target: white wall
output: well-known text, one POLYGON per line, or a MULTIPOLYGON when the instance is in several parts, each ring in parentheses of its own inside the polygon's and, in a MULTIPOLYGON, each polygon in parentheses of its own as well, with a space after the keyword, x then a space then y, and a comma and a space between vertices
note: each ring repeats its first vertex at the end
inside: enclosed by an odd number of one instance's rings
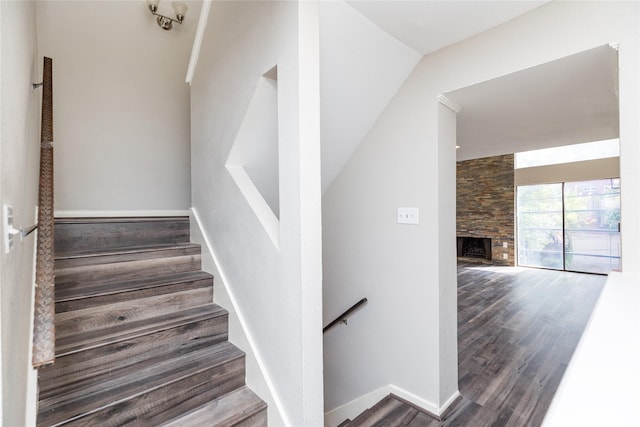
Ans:
MULTIPOLYGON (((439 139, 437 95, 441 94, 612 42, 620 42, 620 114, 621 180, 625 188, 635 189, 640 185, 639 114, 638 2, 552 2, 508 23, 425 57, 416 68, 323 197, 324 294, 325 320, 331 318, 362 296, 369 297, 369 305, 351 318, 348 326, 335 329, 325 337, 325 397, 327 410, 340 407, 390 382, 437 407, 454 393, 449 380, 456 370, 457 357, 444 358, 441 336, 456 337, 456 326, 452 321, 443 326, 442 307, 450 307, 455 296, 456 279, 446 272, 455 261, 455 252, 433 243, 443 244, 448 233, 453 246, 455 231, 449 224, 455 217, 454 158, 448 159, 450 147, 444 145, 447 138, 439 139), (397 225, 395 217, 398 206, 420 207, 420 224, 416 226, 397 225)), ((635 274, 639 268, 640 250, 634 243, 640 238, 639 200, 630 191, 622 203, 624 270, 635 274)))
MULTIPOLYGON (((42 54, 53 58, 54 72, 55 201, 57 210, 184 210, 190 207, 190 142, 189 88, 184 80, 201 2, 188 2, 189 8, 183 25, 176 25, 170 32, 160 29, 143 1, 38 1, 39 48, 42 54)), ((173 12, 168 1, 159 5, 169 14, 173 12)))
MULTIPOLYGON (((35 207, 37 203, 39 152, 39 134, 41 89, 33 90, 31 84, 42 80, 42 74, 38 71, 42 60, 37 54, 36 37, 36 19, 35 2, 10 2, 2 1, 0 5, 1 29, 0 33, 1 83, 1 92, 0 193, 0 201, 14 207, 15 227, 35 225, 35 207)), ((35 408, 35 397, 33 388, 34 372, 31 368, 31 354, 33 295, 34 283, 33 270, 35 233, 21 242, 17 241, 10 253, 6 254, 0 249, 1 280, 0 291, 1 357, 2 411, 2 423, 6 426, 25 426, 35 408)))
POLYGON ((322 165, 322 187, 324 192, 335 178, 419 60, 422 56, 382 30, 344 1, 320 1, 320 50, 322 165))
POLYGON ((200 216, 202 229, 218 259, 217 269, 225 275, 227 288, 234 296, 247 328, 247 335, 254 337, 255 352, 272 383, 272 394, 279 406, 268 410, 278 410, 285 423, 294 426, 322 424, 322 388, 320 174, 317 4, 310 2, 213 2, 192 85, 191 102, 192 126, 192 198, 194 209, 200 216), (279 195, 278 246, 274 243, 225 166, 228 156, 242 123, 256 86, 262 75, 276 65, 278 72, 279 195))

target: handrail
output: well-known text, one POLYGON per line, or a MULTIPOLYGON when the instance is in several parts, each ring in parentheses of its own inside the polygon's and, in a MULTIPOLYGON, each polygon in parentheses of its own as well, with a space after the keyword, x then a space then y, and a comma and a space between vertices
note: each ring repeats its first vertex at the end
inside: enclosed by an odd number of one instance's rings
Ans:
POLYGON ((38 206, 36 254, 36 277, 34 323, 33 352, 32 363, 33 367, 39 367, 54 363, 55 357, 55 333, 54 318, 55 314, 54 281, 54 190, 53 167, 53 120, 52 77, 52 59, 45 56, 43 70, 40 163, 38 206))
POLYGON ((357 309, 362 305, 368 302, 366 297, 360 300, 353 305, 343 313, 323 328, 323 334, 329 329, 337 324, 341 322, 346 325, 348 320, 348 315, 357 309))

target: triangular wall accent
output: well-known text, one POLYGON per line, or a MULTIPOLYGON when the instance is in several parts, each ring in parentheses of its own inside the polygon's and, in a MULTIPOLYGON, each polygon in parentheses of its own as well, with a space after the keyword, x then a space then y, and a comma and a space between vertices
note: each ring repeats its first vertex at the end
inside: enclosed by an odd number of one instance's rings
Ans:
POLYGON ((279 247, 279 216, 280 212, 279 193, 279 146, 277 66, 274 66, 260 77, 225 165, 244 196, 276 246, 279 247))

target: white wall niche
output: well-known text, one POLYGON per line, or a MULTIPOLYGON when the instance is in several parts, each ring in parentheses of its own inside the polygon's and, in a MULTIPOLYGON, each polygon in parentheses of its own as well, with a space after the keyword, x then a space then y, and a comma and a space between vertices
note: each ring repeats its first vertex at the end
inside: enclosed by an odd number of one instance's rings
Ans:
POLYGON ((263 74, 259 78, 226 162, 226 167, 276 247, 279 247, 279 217, 280 213, 279 182, 279 138, 277 64, 263 74))

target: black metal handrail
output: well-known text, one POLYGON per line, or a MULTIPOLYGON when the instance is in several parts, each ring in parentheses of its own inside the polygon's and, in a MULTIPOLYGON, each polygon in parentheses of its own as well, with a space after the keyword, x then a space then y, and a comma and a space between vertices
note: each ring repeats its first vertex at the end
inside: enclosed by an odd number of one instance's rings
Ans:
POLYGON ((332 327, 341 322, 346 325, 348 320, 348 315, 350 314, 364 304, 368 302, 366 297, 360 300, 353 305, 343 313, 323 328, 323 333, 332 327))

